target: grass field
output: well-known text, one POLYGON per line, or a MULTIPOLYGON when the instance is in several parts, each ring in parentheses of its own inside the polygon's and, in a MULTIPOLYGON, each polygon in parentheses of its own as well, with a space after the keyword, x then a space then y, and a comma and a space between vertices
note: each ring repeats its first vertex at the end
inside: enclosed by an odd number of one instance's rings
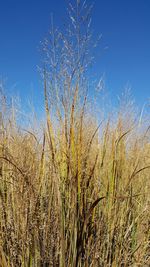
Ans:
POLYGON ((76 103, 76 89, 72 103, 61 120, 59 116, 57 124, 52 121, 47 104, 46 109, 47 116, 43 130, 43 134, 39 135, 37 129, 22 129, 16 122, 14 113, 3 99, 3 112, 1 112, 0 131, 0 266, 19 267, 64 266, 100 266, 135 266, 148 267, 150 262, 150 199, 149 195, 150 189, 150 135, 149 128, 139 125, 139 120, 130 121, 131 113, 122 116, 120 112, 114 122, 110 115, 109 120, 103 120, 98 126, 95 119, 86 111, 86 97, 80 107, 76 103))
POLYGON ((87 8, 86 1, 75 0, 75 8, 70 5, 70 25, 65 34, 54 29, 52 24, 49 41, 44 41, 44 49, 47 59, 42 72, 45 106, 45 116, 42 123, 34 118, 32 123, 30 115, 27 121, 16 112, 15 104, 7 99, 0 87, 0 267, 150 267, 150 116, 145 114, 146 106, 143 112, 135 112, 130 102, 122 101, 118 110, 109 107, 110 112, 101 109, 99 97, 95 105, 94 90, 88 93, 86 78, 87 65, 91 64, 89 59, 91 50, 89 48, 91 34, 89 27, 91 23, 90 16, 91 8, 87 8), (81 15, 85 10, 85 16, 81 15))

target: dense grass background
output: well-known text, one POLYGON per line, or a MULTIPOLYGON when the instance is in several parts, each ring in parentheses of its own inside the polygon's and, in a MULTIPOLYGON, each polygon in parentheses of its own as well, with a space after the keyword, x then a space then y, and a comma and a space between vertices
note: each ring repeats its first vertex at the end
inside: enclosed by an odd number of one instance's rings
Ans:
MULTIPOLYGON (((52 25, 48 40, 44 40, 43 49, 46 56, 41 73, 43 78, 45 106, 45 120, 41 123, 33 115, 33 122, 29 112, 29 121, 17 113, 14 101, 10 102, 0 89, 0 267, 103 267, 150 267, 150 262, 150 124, 150 116, 143 113, 134 112, 131 102, 123 99, 117 111, 110 107, 111 113, 106 115, 100 104, 99 98, 95 102, 94 95, 94 88, 89 92, 89 85, 87 81, 90 76, 86 76, 88 67, 91 63, 89 43, 91 43, 90 20, 91 7, 87 7, 86 2, 77 0, 75 7, 70 4, 68 28, 62 34, 52 25)), ((101 91, 101 85, 96 92, 101 91)))
MULTIPOLYGON (((150 200, 149 196, 150 186, 150 139, 149 128, 145 127, 145 122, 139 126, 139 120, 133 120, 130 112, 125 114, 118 112, 118 117, 114 120, 113 116, 97 125, 96 120, 88 112, 86 108, 86 97, 80 108, 76 103, 76 89, 72 104, 65 117, 55 124, 52 120, 47 106, 47 118, 43 130, 43 134, 39 134, 37 128, 22 130, 21 126, 17 124, 13 107, 7 106, 6 98, 0 97, 2 105, 0 127, 0 266, 44 266, 142 266, 149 266, 150 258, 150 200)), ((138 118, 135 113, 134 118, 138 118)))

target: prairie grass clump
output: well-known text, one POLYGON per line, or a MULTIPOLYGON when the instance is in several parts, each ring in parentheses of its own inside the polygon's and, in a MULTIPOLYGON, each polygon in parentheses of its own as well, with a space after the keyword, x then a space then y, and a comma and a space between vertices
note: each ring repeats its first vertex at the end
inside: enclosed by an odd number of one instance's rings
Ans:
POLYGON ((43 140, 39 142, 39 137, 29 130, 23 132, 9 116, 1 113, 0 152, 0 228, 1 266, 149 266, 150 218, 149 211, 150 169, 150 157, 149 130, 137 133, 136 125, 128 129, 128 124, 124 125, 123 119, 119 118, 113 126, 111 120, 98 126, 94 123, 89 125, 89 116, 84 113, 84 103, 77 117, 74 110, 76 105, 72 103, 69 121, 63 120, 57 129, 53 130, 53 124, 47 116, 47 125, 43 130, 43 140))
MULTIPOLYGON (((42 126, 42 133, 35 128, 22 129, 22 124, 17 122, 17 116, 14 111, 14 106, 10 106, 2 93, 0 116, 0 267, 48 267, 52 266, 71 267, 91 266, 96 267, 106 267, 149 266, 150 258, 150 199, 149 195, 150 187, 150 129, 148 124, 136 114, 131 114, 129 107, 122 106, 115 119, 112 115, 101 120, 97 114, 90 113, 89 104, 89 97, 85 75, 89 61, 86 57, 90 36, 89 27, 90 23, 89 18, 90 9, 85 4, 78 1, 75 9, 71 4, 70 9, 71 26, 64 36, 52 28, 50 40, 43 43, 47 58, 42 72, 44 84, 45 110, 46 115, 45 122, 42 126), (84 18, 82 14, 83 9, 86 10, 84 18)), ((40 122, 37 127, 41 128, 40 122)))

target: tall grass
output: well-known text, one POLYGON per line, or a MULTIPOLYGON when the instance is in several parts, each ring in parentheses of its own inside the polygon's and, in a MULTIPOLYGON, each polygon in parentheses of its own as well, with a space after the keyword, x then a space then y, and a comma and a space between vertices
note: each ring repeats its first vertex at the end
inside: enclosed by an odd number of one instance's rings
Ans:
POLYGON ((129 128, 120 115, 113 124, 110 117, 107 122, 96 125, 95 119, 85 112, 86 100, 76 114, 75 97, 70 108, 69 118, 62 121, 55 130, 47 107, 47 118, 41 141, 32 130, 22 131, 5 107, 5 113, 1 113, 0 136, 0 260, 0 266, 104 266, 149 266, 150 258, 150 226, 150 207, 149 203, 150 177, 150 158, 149 129, 138 132, 138 125, 134 124, 129 128))
POLYGON ((46 117, 42 125, 38 122, 35 127, 23 127, 22 121, 17 119, 14 105, 8 105, 7 99, 1 93, 0 126, 0 267, 48 267, 52 266, 69 267, 105 267, 150 266, 150 127, 145 122, 146 117, 139 116, 131 111, 128 104, 126 108, 122 103, 117 115, 102 119, 96 114, 90 112, 87 86, 85 74, 90 59, 86 59, 90 52, 88 45, 90 38, 89 26, 90 22, 89 14, 91 9, 86 7, 86 1, 76 1, 75 9, 71 4, 69 13, 71 24, 66 34, 61 34, 52 26, 50 40, 44 42, 44 50, 48 59, 44 63, 43 79, 44 83, 45 111, 46 117), (85 9, 85 16, 81 15, 85 9))

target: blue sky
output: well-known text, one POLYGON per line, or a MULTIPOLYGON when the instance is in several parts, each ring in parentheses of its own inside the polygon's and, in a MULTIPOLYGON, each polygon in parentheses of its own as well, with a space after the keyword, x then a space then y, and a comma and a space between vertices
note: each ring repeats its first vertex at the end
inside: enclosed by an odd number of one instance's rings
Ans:
MULTIPOLYGON (((139 105, 143 105, 150 95, 150 0, 95 0, 92 16, 92 28, 94 37, 102 33, 102 39, 96 51, 96 56, 97 60, 93 72, 95 76, 99 77, 104 74, 105 78, 105 84, 107 89, 114 98, 122 92, 127 85, 131 87, 133 96, 139 105)), ((34 101, 37 107, 41 104, 42 90, 42 86, 36 65, 40 65, 40 53, 39 51, 40 43, 46 35, 50 26, 50 16, 53 12, 55 24, 59 26, 62 24, 66 15, 66 8, 65 0, 13 0, 0 0, 0 77, 6 80, 7 92, 10 94, 19 94, 23 101, 34 94, 34 101)), ((87 0, 88 4, 94 1, 87 0)))

